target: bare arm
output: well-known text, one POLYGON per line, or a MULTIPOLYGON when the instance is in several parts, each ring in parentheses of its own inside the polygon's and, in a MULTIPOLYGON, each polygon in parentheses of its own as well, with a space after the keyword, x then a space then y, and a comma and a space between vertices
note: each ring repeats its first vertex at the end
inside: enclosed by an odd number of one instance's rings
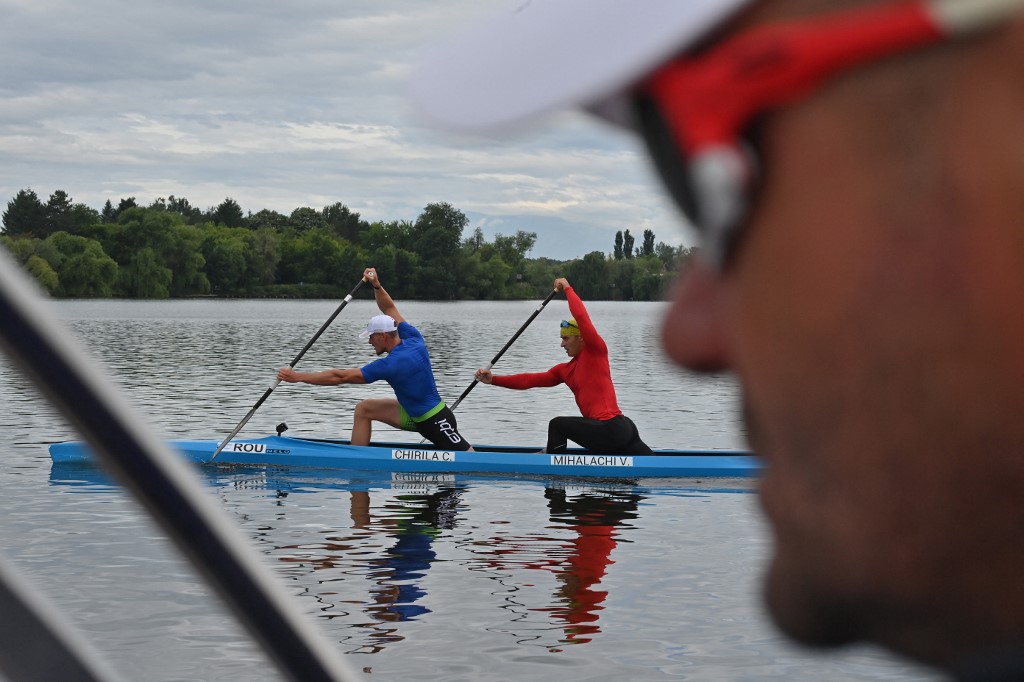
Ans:
POLYGON ((360 369, 330 369, 313 372, 299 372, 290 367, 284 367, 279 370, 277 377, 282 381, 289 383, 305 383, 315 385, 324 385, 328 386, 346 384, 366 384, 365 379, 360 369))
POLYGON ((373 286, 374 290, 375 300, 381 312, 392 317, 396 323, 405 321, 399 312, 393 300, 383 287, 376 272, 375 268, 369 267, 364 270, 364 278, 373 286))

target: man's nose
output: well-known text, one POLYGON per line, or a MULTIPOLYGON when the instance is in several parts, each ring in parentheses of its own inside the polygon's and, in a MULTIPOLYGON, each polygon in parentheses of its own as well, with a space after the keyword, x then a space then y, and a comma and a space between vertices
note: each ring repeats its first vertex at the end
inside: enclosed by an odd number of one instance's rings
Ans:
POLYGON ((662 340, 665 351, 675 362, 691 370, 699 372, 719 372, 728 368, 729 364, 725 319, 725 289, 722 275, 696 257, 687 266, 686 270, 674 287, 673 299, 662 328, 662 340))

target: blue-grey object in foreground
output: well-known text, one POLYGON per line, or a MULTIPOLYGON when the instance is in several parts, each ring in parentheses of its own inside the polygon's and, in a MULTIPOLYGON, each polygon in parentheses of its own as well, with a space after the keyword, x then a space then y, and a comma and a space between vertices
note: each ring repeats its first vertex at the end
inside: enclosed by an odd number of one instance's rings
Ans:
MULTIPOLYGON (((562 454, 536 453, 537 448, 479 445, 476 450, 465 452, 439 449, 433 446, 404 443, 384 443, 353 447, 348 441, 278 436, 229 441, 216 459, 217 464, 265 465, 408 472, 535 474, 597 478, 685 477, 748 477, 757 475, 762 467, 761 459, 748 452, 724 450, 659 450, 654 456, 588 452, 572 449, 562 454)), ((208 464, 219 443, 209 440, 173 440, 166 443, 188 460, 208 464)), ((78 442, 66 442, 50 445, 51 458, 56 463, 88 461, 92 456, 86 444, 78 442)))
MULTIPOLYGON (((132 492, 218 592, 287 677, 298 682, 355 680, 354 675, 337 652, 313 627, 237 529, 210 500, 192 472, 147 429, 83 351, 49 313, 39 290, 1 248, 0 253, 0 347, 77 429, 132 492)), ((26 655, 17 665, 34 679, 46 679, 51 676, 41 673, 47 662, 27 651, 10 653, 17 642, 3 641, 5 656, 26 655)), ((54 616, 29 607, 19 610, 38 630, 54 634, 50 641, 63 646, 62 638, 48 623, 54 616)), ((64 654, 84 664, 85 660, 69 649, 64 654)))

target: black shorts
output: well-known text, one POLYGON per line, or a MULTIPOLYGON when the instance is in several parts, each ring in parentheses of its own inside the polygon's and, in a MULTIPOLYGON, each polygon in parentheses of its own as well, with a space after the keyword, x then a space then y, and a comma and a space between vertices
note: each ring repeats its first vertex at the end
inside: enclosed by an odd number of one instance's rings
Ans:
POLYGON ((438 447, 451 450, 465 451, 471 448, 470 443, 459 434, 455 417, 451 409, 445 406, 439 412, 420 422, 414 422, 416 431, 438 447))
POLYGON ((571 440, 588 451, 640 455, 652 455, 652 451, 641 439, 634 423, 626 416, 620 415, 608 420, 598 420, 581 417, 562 416, 551 419, 549 423, 546 451, 550 453, 566 452, 567 440, 571 440))

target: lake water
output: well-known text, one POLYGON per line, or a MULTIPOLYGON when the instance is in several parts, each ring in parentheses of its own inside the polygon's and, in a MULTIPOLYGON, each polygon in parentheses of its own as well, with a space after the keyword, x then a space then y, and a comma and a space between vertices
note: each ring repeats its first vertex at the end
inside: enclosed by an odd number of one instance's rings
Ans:
MULTIPOLYGON (((267 560, 302 607, 367 680, 929 680, 937 678, 869 647, 822 655, 792 646, 769 625, 758 600, 759 578, 771 544, 756 504, 755 482, 736 479, 646 481, 640 485, 509 477, 439 476, 427 479, 340 471, 327 474, 254 468, 246 470, 203 469, 200 480, 267 560)), ((3 556, 62 609, 65 617, 126 680, 276 680, 274 670, 131 497, 90 466, 53 467, 46 446, 77 436, 8 362, 0 357, 0 421, 6 437, 0 531, 3 556)), ((224 438, 338 305, 330 301, 61 301, 50 304, 57 315, 105 369, 144 420, 163 438, 224 438)), ((594 302, 588 308, 613 352, 612 367, 620 403, 651 447, 743 448, 734 384, 727 378, 694 377, 669 365, 658 350, 662 304, 594 302)), ((400 309, 427 337, 441 393, 451 403, 537 307, 537 302, 406 303, 400 309)), ((578 412, 565 387, 517 392, 479 384, 456 410, 461 430, 472 442, 543 445, 549 417, 578 412)), ((287 421, 290 435, 349 437, 353 405, 362 398, 392 396, 386 385, 327 387, 281 385, 241 432, 244 436, 271 434, 276 424, 287 421)), ((376 309, 370 301, 353 301, 302 360, 298 369, 360 366, 372 359, 370 346, 355 336, 376 309)), ((565 302, 554 299, 494 368, 499 373, 541 370, 563 360, 556 323, 568 314, 565 302)), ((379 438, 418 443, 417 435, 379 428, 379 438)))

